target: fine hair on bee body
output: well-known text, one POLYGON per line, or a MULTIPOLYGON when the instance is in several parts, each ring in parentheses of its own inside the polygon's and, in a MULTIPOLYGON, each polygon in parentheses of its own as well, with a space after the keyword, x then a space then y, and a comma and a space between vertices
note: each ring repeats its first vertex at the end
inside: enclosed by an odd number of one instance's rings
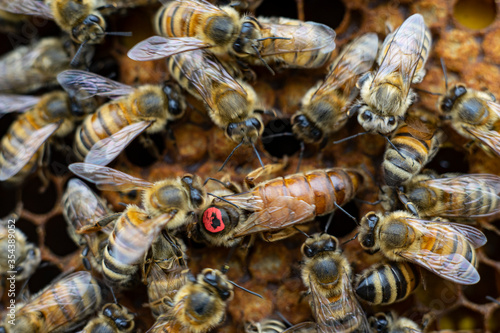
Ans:
POLYGON ((388 313, 378 313, 374 315, 369 318, 370 326, 373 333, 413 333, 421 333, 423 330, 413 321, 407 318, 403 317, 398 317, 393 311, 388 313))
POLYGON ((414 14, 403 22, 401 26, 392 33, 388 35, 384 41, 377 60, 378 69, 372 72, 368 72, 359 79, 357 84, 360 90, 361 100, 350 109, 349 114, 358 113, 358 121, 366 131, 388 135, 396 129, 400 120, 405 115, 408 108, 413 102, 416 96, 410 87, 411 84, 420 83, 425 75, 424 67, 429 54, 432 38, 421 14, 414 14))
POLYGON ((89 72, 75 70, 63 71, 58 76, 58 81, 67 91, 75 94, 82 91, 91 96, 96 95, 117 98, 102 105, 92 114, 87 116, 75 132, 74 149, 78 158, 92 164, 107 165, 139 134, 143 132, 151 134, 163 131, 170 122, 180 119, 184 115, 186 104, 179 87, 171 84, 159 85, 143 85, 135 88, 89 72))
POLYGON ((82 331, 82 333, 126 333, 133 332, 135 327, 134 316, 127 308, 119 304, 109 303, 103 306, 97 317, 89 321, 82 331))
POLYGON ((378 36, 373 33, 368 33, 350 42, 342 51, 329 68, 329 72, 324 80, 313 87, 305 94, 302 100, 302 108, 292 118, 292 130, 298 138, 308 143, 318 143, 322 141, 330 134, 344 126, 348 119, 347 112, 348 107, 355 97, 355 83, 359 76, 371 69, 377 55, 378 47, 378 36))
POLYGON ((35 333, 50 332, 67 332, 79 326, 83 321, 100 308, 103 300, 102 290, 98 281, 92 276, 90 272, 80 271, 68 275, 51 284, 34 296, 26 303, 17 307, 15 315, 15 326, 8 323, 9 317, 5 318, 0 327, 0 331, 8 333, 20 333, 31 332, 35 333))
POLYGON ((423 267, 443 278, 459 284, 469 285, 477 283, 480 278, 476 269, 477 265, 477 257, 475 249, 486 243, 486 238, 482 232, 471 226, 439 220, 423 220, 416 217, 412 214, 404 211, 395 211, 391 213, 384 214, 370 212, 363 217, 360 223, 359 241, 363 249, 373 253, 379 251, 391 261, 401 262, 405 260, 423 267))
POLYGON ((407 298, 410 294, 414 292, 420 283, 420 273, 416 266, 407 262, 388 262, 390 263, 378 264, 366 269, 357 276, 355 286, 355 291, 358 297, 369 304, 378 305, 386 305, 402 301, 407 298))

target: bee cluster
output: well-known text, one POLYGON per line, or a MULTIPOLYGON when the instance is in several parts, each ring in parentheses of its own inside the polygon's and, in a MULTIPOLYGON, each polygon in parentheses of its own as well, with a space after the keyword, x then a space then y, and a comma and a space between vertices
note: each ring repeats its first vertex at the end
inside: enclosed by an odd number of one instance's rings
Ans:
POLYGON ((0 58, 0 122, 1 236, 3 332, 345 332, 429 332, 447 329, 487 332, 500 331, 500 245, 497 217, 500 209, 499 133, 500 59, 495 49, 500 31, 499 19, 485 24, 499 4, 484 2, 472 13, 465 0, 453 3, 427 0, 367 4, 361 1, 327 3, 333 17, 321 17, 322 1, 280 1, 130 0, 26 0, 14 1, 0 0, 0 36, 15 46, 29 27, 37 27, 38 36, 24 40, 0 58), (16 325, 9 324, 9 236, 11 221, 16 221, 16 325), (343 11, 338 23, 331 21, 343 11))

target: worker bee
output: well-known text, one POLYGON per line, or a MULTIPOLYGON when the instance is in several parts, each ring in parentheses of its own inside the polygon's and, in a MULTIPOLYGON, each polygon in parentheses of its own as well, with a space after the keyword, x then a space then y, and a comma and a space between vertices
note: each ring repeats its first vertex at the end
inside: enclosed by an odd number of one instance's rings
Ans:
POLYGON ((233 297, 233 287, 225 275, 221 271, 206 268, 196 278, 188 273, 188 281, 176 294, 174 300, 174 305, 169 312, 159 317, 153 326, 149 331, 153 333, 158 332, 170 333, 177 332, 202 333, 208 331, 222 323, 225 317, 225 313, 227 304, 233 297))
POLYGON ((435 127, 430 123, 425 123, 410 117, 404 123, 400 125, 393 135, 390 143, 388 143, 384 156, 383 167, 385 182, 389 187, 396 187, 406 183, 419 173, 426 164, 431 161, 438 151, 440 146, 445 141, 445 136, 443 132, 435 127))
POLYGON ((458 133, 467 138, 477 142, 482 149, 489 153, 493 153, 500 157, 500 133, 499 135, 500 106, 493 95, 489 93, 466 88, 463 84, 458 84, 448 90, 445 95, 440 98, 439 103, 440 110, 444 113, 446 118, 451 119, 451 125, 458 133))
POLYGON ((254 323, 255 322, 250 322, 245 325, 245 333, 281 333, 285 331, 286 330, 286 326, 283 322, 273 319, 265 319, 260 322, 254 323))
POLYGON ((128 309, 121 305, 113 303, 109 303, 104 305, 97 317, 89 321, 80 333, 120 333, 133 332, 135 326, 134 315, 129 312, 128 309))
POLYGON ((41 98, 29 96, 6 95, 0 96, 0 103, 5 106, 3 113, 29 110, 18 117, 11 125, 7 133, 0 142, 0 181, 9 180, 10 183, 19 183, 35 169, 38 160, 42 158, 42 146, 51 136, 64 137, 72 131, 75 121, 83 114, 92 110, 93 103, 88 101, 84 104, 72 103, 69 95, 61 91, 44 94, 41 98))
POLYGON ((355 97, 354 87, 358 76, 370 70, 377 55, 378 45, 378 36, 374 33, 368 33, 354 40, 348 44, 330 67, 329 73, 324 80, 313 87, 307 92, 302 100, 302 108, 292 118, 292 130, 298 138, 308 143, 314 143, 321 142, 325 137, 343 127, 347 121, 347 108, 355 97))
POLYGON ((329 61, 332 53, 336 46, 334 41, 336 36, 335 31, 326 25, 314 22, 306 22, 280 17, 265 18, 261 17, 246 16, 242 21, 240 34, 234 42, 231 51, 237 57, 251 64, 262 64, 275 63, 283 67, 294 68, 314 68, 321 67, 329 61))
POLYGON ((161 315, 167 313, 173 305, 173 299, 176 294, 186 283, 186 279, 185 270, 187 269, 185 252, 186 248, 181 239, 172 237, 163 231, 161 236, 157 237, 152 246, 152 263, 147 276, 147 288, 149 303, 153 316, 157 318, 161 315))
POLYGON ((170 230, 176 229, 189 222, 190 218, 195 218, 195 211, 204 205, 207 200, 207 194, 203 187, 201 179, 198 176, 187 174, 182 177, 172 178, 159 181, 152 183, 142 179, 134 177, 114 169, 108 167, 84 163, 73 163, 68 167, 72 172, 84 179, 95 184, 99 190, 125 191, 136 190, 143 190, 142 203, 145 213, 153 218, 175 210, 177 212, 166 227, 170 230))
POLYGON ((338 246, 338 240, 333 236, 326 234, 315 234, 306 240, 301 249, 304 260, 304 265, 302 269, 302 278, 305 284, 309 289, 311 298, 310 303, 318 332, 368 332, 369 328, 367 319, 361 307, 357 301, 351 286, 352 271, 349 263, 338 246))
POLYGON ((264 1, 262 0, 217 0, 215 3, 219 6, 230 6, 237 9, 238 11, 243 12, 254 12, 257 8, 264 1))
POLYGON ((186 106, 185 100, 178 86, 168 84, 164 86, 154 85, 145 85, 134 88, 92 73, 76 70, 70 70, 58 74, 58 80, 67 91, 75 94, 81 91, 86 93, 85 97, 97 95, 118 98, 99 107, 95 113, 86 117, 83 122, 77 129, 75 135, 75 152, 78 157, 88 163, 103 165, 109 164, 114 158, 120 154, 131 141, 144 131, 151 134, 162 131, 169 122, 177 120, 183 116, 186 106))
POLYGON ((419 333, 423 331, 416 323, 411 320, 407 318, 401 317, 397 318, 394 313, 377 313, 377 314, 369 318, 370 325, 373 333, 419 333))
POLYGON ((316 217, 332 213, 335 209, 353 199, 363 183, 363 175, 356 170, 337 168, 331 168, 299 173, 284 177, 280 177, 263 182, 246 192, 232 194, 223 197, 224 201, 215 198, 212 204, 202 212, 199 230, 205 238, 219 245, 231 246, 232 242, 236 238, 257 233, 268 232, 275 232, 299 224, 311 221, 316 217))
POLYGON ((385 39, 377 60, 379 67, 376 71, 367 73, 360 78, 357 84, 360 90, 361 101, 349 110, 349 115, 358 112, 358 121, 366 131, 387 135, 393 132, 398 126, 399 120, 403 117, 417 95, 410 88, 411 83, 418 83, 422 81, 425 75, 424 66, 427 60, 431 44, 431 35, 421 14, 414 14, 403 22, 397 30, 390 34, 385 39))
MULTIPOLYGON (((398 191, 398 197, 403 204, 412 211, 421 216, 435 217, 464 218, 475 218, 493 215, 500 211, 500 177, 492 174, 459 174, 451 173, 439 175, 431 171, 426 172, 416 176, 398 191)), ((385 192, 382 196, 382 200, 385 208, 392 208, 395 206, 396 196, 394 192, 383 188, 385 192)))
MULTIPOLYGON (((20 229, 16 227, 15 223, 18 218, 17 214, 14 214, 0 221, 0 275, 5 277, 11 274, 15 274, 17 280, 26 280, 33 274, 38 267, 41 261, 41 254, 40 249, 28 241, 26 236, 20 229)), ((5 279, 2 279, 2 286, 5 282, 5 279)))
POLYGON ((92 276, 89 272, 82 271, 73 273, 62 278, 46 288, 36 295, 27 303, 16 308, 15 319, 9 319, 7 315, 0 327, 0 331, 8 333, 21 333, 30 332, 34 333, 51 332, 66 332, 70 331, 81 324, 86 318, 99 309, 102 303, 102 293, 100 285, 92 276), (13 320, 15 324, 11 324, 13 320))
POLYGON ((474 249, 486 244, 486 238, 482 232, 471 226, 441 221, 431 221, 419 219, 409 213, 402 211, 396 211, 385 215, 370 212, 363 217, 360 224, 359 240, 362 247, 371 252, 381 251, 389 260, 398 262, 407 261, 420 265, 443 278, 459 284, 469 285, 477 283, 480 278, 476 268, 478 260, 474 249))
POLYGON ((96 194, 82 181, 74 178, 69 180, 66 190, 62 198, 63 216, 67 223, 68 233, 76 245, 84 246, 83 255, 83 259, 84 267, 89 270, 92 268, 102 273, 101 267, 103 250, 114 227, 113 223, 108 224, 96 232, 90 233, 78 233, 93 225, 105 217, 111 214, 104 201, 96 194), (89 250, 92 255, 90 258, 86 255, 89 250))
POLYGON ((420 275, 417 267, 407 262, 393 262, 376 265, 365 270, 357 277, 355 291, 358 297, 367 302, 374 305, 386 305, 401 301, 407 298, 419 286, 420 280, 420 275))
MULTIPOLYGON (((3 93, 20 93, 25 94, 43 88, 57 85, 56 74, 69 67, 70 60, 70 55, 63 39, 49 37, 51 38, 44 38, 37 42, 27 46, 21 46, 17 47, 12 51, 4 55, 0 59, 0 90, 3 93)), ((90 55, 94 52, 89 52, 90 55)))

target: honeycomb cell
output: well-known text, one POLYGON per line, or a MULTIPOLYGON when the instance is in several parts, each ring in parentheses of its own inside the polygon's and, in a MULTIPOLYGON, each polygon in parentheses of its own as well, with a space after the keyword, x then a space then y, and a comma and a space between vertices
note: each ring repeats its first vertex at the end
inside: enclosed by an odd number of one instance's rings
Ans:
POLYGON ((467 173, 469 170, 467 161, 464 153, 453 148, 441 148, 438 152, 433 160, 427 164, 426 168, 436 171, 438 174, 447 173, 467 173), (460 163, 456 162, 460 161, 460 163))
POLYGON ((458 22, 467 28, 480 30, 487 27, 494 22, 497 15, 497 3, 493 0, 457 0, 453 8, 453 15, 458 22))
POLYGON ((45 246, 49 248, 53 253, 59 256, 64 256, 76 251, 78 247, 69 236, 67 232, 67 224, 62 215, 58 215, 48 220, 45 226, 45 230, 46 234, 45 239, 45 246))
MULTIPOLYGON (((480 45, 473 34, 469 33, 469 32, 457 29, 453 29, 444 33, 435 45, 435 55, 439 58, 443 58, 448 69, 450 70, 459 72, 465 69, 464 67, 464 63, 474 63, 476 62, 480 52, 480 45)), ((466 67, 472 67, 471 65, 466 67)))
POLYGON ((485 55, 486 60, 492 63, 496 63, 496 64, 500 63, 500 44, 496 41, 500 40, 500 27, 498 27, 487 33, 484 37, 483 48, 485 55))
POLYGON ((482 316, 478 313, 467 308, 463 307, 459 307, 443 316, 438 322, 438 328, 441 330, 447 329, 458 330, 484 329, 484 322, 482 316))
POLYGON ((24 233, 28 240, 30 242, 34 244, 39 244, 39 239, 37 231, 37 227, 31 222, 25 218, 21 218, 16 221, 16 227, 24 233))
POLYGON ((45 185, 38 176, 34 176, 28 181, 24 183, 22 190, 22 196, 21 200, 23 203, 23 208, 33 213, 40 214, 46 213, 52 210, 55 206, 57 198, 57 190, 54 183, 50 181, 47 188, 44 190, 45 185), (43 192, 40 191, 44 189, 43 192))
POLYGON ((295 0, 277 0, 273 1, 264 1, 256 10, 256 16, 282 16, 294 19, 298 18, 297 6, 295 0))
POLYGON ((288 156, 292 156, 300 150, 300 143, 293 135, 291 131, 290 119, 276 119, 270 121, 265 127, 262 137, 262 142, 265 150, 273 157, 281 158, 286 155, 288 156))
POLYGON ((61 272, 56 266, 51 263, 47 261, 42 261, 39 267, 28 281, 28 287, 31 294, 34 294, 53 282, 53 280, 59 276, 61 272))
POLYGON ((344 18, 346 12, 346 8, 342 0, 307 0, 307 6, 305 6, 305 19, 308 21, 312 21, 322 23, 327 25, 334 29, 336 29, 341 23, 344 18), (321 8, 323 10, 317 10, 317 8, 321 8))

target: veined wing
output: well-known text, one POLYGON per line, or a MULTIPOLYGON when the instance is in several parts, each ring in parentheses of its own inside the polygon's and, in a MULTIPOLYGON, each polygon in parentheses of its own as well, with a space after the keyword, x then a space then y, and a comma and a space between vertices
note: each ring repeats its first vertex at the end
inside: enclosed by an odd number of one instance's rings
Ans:
POLYGON ((212 47, 212 45, 204 42, 196 38, 190 37, 176 37, 168 38, 160 36, 155 36, 147 38, 147 39, 136 44, 127 54, 129 58, 138 61, 148 61, 161 59, 181 53, 191 51, 212 47))
POLYGON ((36 96, 23 95, 5 94, 0 94, 0 119, 4 115, 8 113, 17 112, 23 112, 29 109, 35 105, 40 101, 40 97, 36 96))
POLYGON ((0 0, 0 9, 9 12, 17 14, 30 15, 41 17, 53 20, 54 18, 52 12, 46 3, 41 1, 33 0, 0 0))

